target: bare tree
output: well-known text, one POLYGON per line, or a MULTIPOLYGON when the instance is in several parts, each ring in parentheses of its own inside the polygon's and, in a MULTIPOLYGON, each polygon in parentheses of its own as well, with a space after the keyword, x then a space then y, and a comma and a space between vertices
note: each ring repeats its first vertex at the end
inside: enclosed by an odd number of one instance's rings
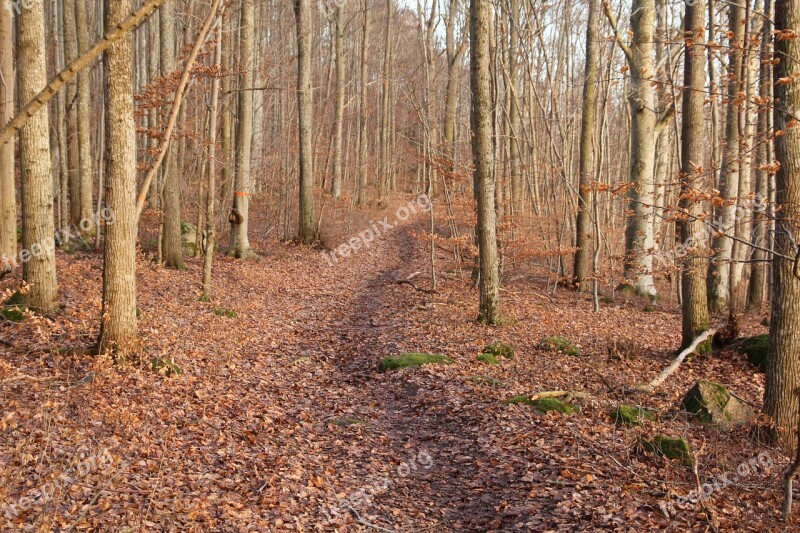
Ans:
POLYGON ((315 241, 314 216, 314 199, 313 195, 314 179, 313 154, 313 95, 311 81, 311 0, 295 0, 295 6, 298 59, 298 76, 297 87, 298 93, 299 147, 300 195, 299 202, 299 238, 302 243, 309 245, 315 241))
POLYGON ((344 56, 344 24, 341 5, 336 6, 333 23, 335 44, 336 96, 334 148, 332 193, 335 198, 341 197, 343 179, 343 134, 346 88, 345 76, 346 60, 344 56))
POLYGON ((499 290, 500 278, 496 231, 495 186, 493 174, 492 109, 493 105, 490 60, 489 30, 491 23, 489 0, 471 0, 470 8, 471 56, 471 81, 472 101, 471 122, 473 134, 472 147, 474 167, 474 183, 477 202, 477 231, 480 257, 480 320, 493 326, 501 322, 499 290))
MULTIPOLYGON (((11 259, 17 252, 17 231, 15 177, 15 153, 13 141, 0 145, 0 271, 4 266, 1 261, 5 257, 11 259)), ((12 10, 0 9, 0 124, 4 124, 13 118, 14 110, 14 96, 15 74, 13 60, 13 23, 12 10)))

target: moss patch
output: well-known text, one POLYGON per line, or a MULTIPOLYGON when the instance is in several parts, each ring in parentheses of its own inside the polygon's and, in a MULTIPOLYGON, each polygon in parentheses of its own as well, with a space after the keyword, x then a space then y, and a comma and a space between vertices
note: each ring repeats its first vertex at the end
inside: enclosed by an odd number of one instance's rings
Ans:
POLYGON ((397 356, 392 356, 384 358, 379 365, 379 370, 384 371, 393 370, 410 367, 418 367, 429 364, 449 365, 456 361, 443 355, 418 353, 407 353, 397 356))
POLYGON ((543 339, 539 344, 539 348, 548 351, 555 351, 566 355, 578 357, 582 355, 579 348, 565 337, 561 336, 553 336, 543 339))
POLYGON ((0 315, 7 320, 13 322, 20 322, 24 321, 27 309, 24 305, 25 301, 25 297, 17 290, 0 308, 0 315))
POLYGON ((483 350, 483 354, 488 354, 493 356, 498 357, 509 359, 514 359, 515 355, 515 348, 511 345, 506 343, 500 342, 495 342, 485 346, 483 350))
POLYGON ((234 310, 230 309, 218 308, 214 310, 215 315, 220 316, 226 317, 230 319, 234 319, 238 317, 238 313, 234 310))
POLYGON ((656 418, 655 414, 648 410, 637 406, 627 405, 621 405, 611 411, 610 416, 614 422, 631 426, 639 426, 643 420, 654 422, 656 418))
POLYGON ((519 395, 503 402, 503 406, 523 404, 527 405, 534 409, 537 413, 542 414, 550 412, 558 412, 564 414, 572 414, 580 411, 579 407, 575 405, 566 403, 554 398, 544 398, 535 400, 531 400, 529 396, 525 395, 519 395))
POLYGON ((623 283, 616 288, 616 292, 620 293, 620 294, 632 296, 636 295, 636 288, 631 284, 627 283, 623 283))
POLYGON ((768 350, 769 348, 769 335, 764 335, 746 338, 739 341, 737 351, 742 354, 746 355, 749 362, 758 368, 762 372, 766 372, 768 350))
POLYGON ((642 449, 648 452, 665 457, 671 460, 678 459, 685 465, 691 467, 693 466, 693 459, 691 447, 685 439, 663 435, 657 435, 650 439, 641 439, 640 444, 642 449))
POLYGON ((493 355, 489 353, 485 353, 478 356, 477 359, 479 361, 491 365, 497 365, 501 364, 500 360, 499 360, 493 355))
POLYGON ((336 418, 328 421, 328 424, 343 427, 341 426, 359 425, 363 425, 364 423, 363 421, 355 418, 347 417, 340 418, 336 418))

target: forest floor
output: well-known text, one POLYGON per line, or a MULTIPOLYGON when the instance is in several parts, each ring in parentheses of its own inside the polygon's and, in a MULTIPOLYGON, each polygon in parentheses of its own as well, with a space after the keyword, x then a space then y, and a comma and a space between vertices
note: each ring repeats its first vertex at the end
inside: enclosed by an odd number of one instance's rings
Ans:
MULTIPOLYGON (((602 313, 593 313, 590 298, 565 289, 547 293, 543 281, 519 276, 504 285, 501 305, 514 324, 495 329, 476 324, 478 294, 468 273, 441 273, 435 295, 398 282, 419 271, 413 283, 429 288, 429 252, 413 235, 423 224, 414 220, 388 231, 370 246, 330 267, 320 251, 266 241, 258 245, 259 259, 245 262, 219 257, 215 264, 216 299, 209 304, 198 301, 202 263, 190 259, 187 271, 169 271, 140 256, 139 267, 140 329, 149 359, 173 360, 184 372, 170 378, 143 365, 116 366, 88 352, 97 330, 101 285, 101 257, 92 253, 58 254, 63 312, 52 319, 36 318, 0 328, 0 530, 205 531, 431 531, 570 531, 583 529, 642 530, 786 530, 779 520, 781 476, 788 459, 752 441, 748 427, 726 432, 704 426, 679 409, 681 396, 700 378, 721 382, 742 398, 760 407, 764 379, 741 356, 727 351, 689 362, 653 395, 633 395, 631 386, 649 380, 669 364, 679 343, 680 317, 675 308, 658 308, 645 314, 639 301, 604 304, 602 313), (732 472, 766 451, 775 467, 753 470, 729 486, 715 489, 708 499, 666 516, 660 505, 686 495, 716 475, 732 472), (553 390, 584 391, 580 414, 538 414, 525 405, 502 406, 512 396, 553 390), (697 477, 690 467, 636 450, 640 438, 658 433, 685 437, 695 450, 697 477), (445 354, 456 364, 379 372, 382 358, 407 352, 445 354), (639 404, 659 412, 659 421, 632 428, 615 425, 607 413, 621 403, 639 404), (500 340, 516 346, 516 358, 491 367, 475 360, 485 344, 500 340), (563 334, 580 347, 581 358, 539 349, 542 338, 563 334), (608 345, 624 338, 635 346, 623 362, 609 355, 608 345)), ((757 315, 746 319, 743 328, 749 334, 766 332, 757 315)), ((5 280, 0 289, 11 288, 19 281, 5 280)))

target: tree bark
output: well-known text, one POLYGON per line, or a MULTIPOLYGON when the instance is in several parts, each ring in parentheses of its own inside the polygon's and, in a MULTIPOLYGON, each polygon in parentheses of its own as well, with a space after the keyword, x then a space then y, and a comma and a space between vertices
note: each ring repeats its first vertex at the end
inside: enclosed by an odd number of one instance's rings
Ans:
POLYGON ((299 240, 306 245, 312 245, 315 239, 314 216, 313 120, 313 95, 311 83, 311 17, 310 0, 295 0, 296 29, 297 33, 298 67, 297 75, 299 134, 299 172, 300 176, 299 219, 299 240))
POLYGON ((600 23, 598 9, 600 0, 590 0, 586 44, 586 57, 582 112, 580 151, 579 159, 580 163, 579 202, 576 223, 576 250, 574 260, 574 281, 579 290, 584 288, 583 284, 587 276, 589 265, 589 258, 591 217, 590 213, 592 197, 591 184, 594 174, 594 152, 596 121, 597 87, 599 53, 600 23))
MULTIPOLYGON (((77 96, 77 80, 66 84, 67 124, 67 160, 69 199, 69 223, 77 226, 81 220, 80 162, 79 142, 77 128, 78 113, 75 103, 77 96)), ((63 17, 64 51, 66 64, 70 64, 78 57, 77 34, 75 18, 75 13, 77 0, 63 0, 64 12, 63 17)))
MULTIPOLYGON (((23 230, 22 248, 31 255, 27 261, 23 257, 23 279, 31 287, 26 296, 26 306, 44 313, 51 313, 57 311, 58 305, 54 234, 53 195, 49 138, 49 115, 46 106, 33 115, 21 131, 21 146, 23 178, 22 195, 23 230)), ((20 101, 28 102, 47 84, 44 14, 44 5, 40 2, 35 2, 17 15, 18 64, 25 66, 18 71, 18 93, 20 101)))
POLYGON ((381 198, 385 198, 388 194, 390 186, 389 170, 390 164, 390 144, 389 140, 390 130, 390 79, 392 27, 392 0, 386 0, 386 7, 385 42, 384 59, 382 81, 382 96, 380 142, 380 173, 379 171, 380 194, 381 198))
POLYGON ((477 199, 477 230, 480 258, 480 309, 479 320, 492 325, 499 324, 501 320, 499 291, 500 279, 496 231, 495 186, 492 170, 493 164, 492 89, 490 67, 489 27, 491 23, 489 0, 471 0, 470 7, 471 29, 471 82, 472 100, 471 121, 473 134, 472 143, 475 188, 477 199))
MULTIPOLYGON (((132 84, 133 36, 128 36, 114 43, 105 54, 105 107, 107 158, 105 187, 107 207, 114 213, 114 222, 106 228, 106 244, 104 253, 103 288, 103 305, 99 343, 100 353, 112 351, 121 357, 136 349, 138 340, 136 306, 136 222, 135 209, 136 187, 136 130, 132 84)), ((133 8, 133 0, 105 0, 105 27, 107 31, 121 23, 133 8)))
POLYGON ((770 435, 788 450, 797 445, 798 405, 797 391, 800 386, 800 281, 794 275, 796 263, 782 256, 796 256, 798 252, 793 243, 800 234, 800 135, 799 128, 787 128, 787 123, 795 120, 793 115, 800 106, 800 88, 796 77, 800 69, 800 42, 795 38, 781 38, 788 32, 793 35, 800 26, 800 0, 775 0, 775 28, 778 33, 774 44, 777 63, 774 70, 775 91, 774 128, 784 134, 775 138, 776 156, 781 165, 776 176, 776 201, 778 208, 776 215, 775 254, 773 261, 772 315, 770 329, 770 338, 765 387, 764 412, 771 417, 773 424, 768 429, 770 435))
MULTIPOLYGON (((203 295, 208 299, 213 298, 212 272, 214 254, 216 250, 216 177, 217 135, 217 117, 219 104, 220 76, 214 76, 212 83, 211 100, 208 130, 209 141, 208 168, 208 189, 206 209, 206 247, 204 252, 203 285, 203 295)), ((217 41, 215 53, 215 64, 219 69, 222 59, 222 31, 223 25, 221 20, 217 29, 217 41)))
POLYGON ((367 198, 367 159, 368 151, 367 130, 368 82, 367 78, 368 56, 370 21, 369 4, 369 0, 364 0, 363 11, 362 43, 361 50, 360 75, 360 103, 359 110, 360 132, 358 138, 358 163, 359 167, 358 174, 358 206, 365 206, 367 198))
MULTIPOLYGON (((701 219, 704 211, 702 201, 697 198, 706 190, 703 178, 706 142, 704 117, 705 59, 705 0, 696 0, 691 5, 687 4, 684 22, 684 37, 686 45, 684 73, 682 139, 680 185, 680 208, 684 215, 679 224, 681 242, 685 248, 686 257, 681 271, 682 281, 682 349, 690 346, 698 336, 709 329, 709 315, 707 297, 706 277, 708 262, 705 258, 707 235, 705 224, 701 219)), ((698 346, 697 353, 708 353, 711 348, 710 340, 698 346)))

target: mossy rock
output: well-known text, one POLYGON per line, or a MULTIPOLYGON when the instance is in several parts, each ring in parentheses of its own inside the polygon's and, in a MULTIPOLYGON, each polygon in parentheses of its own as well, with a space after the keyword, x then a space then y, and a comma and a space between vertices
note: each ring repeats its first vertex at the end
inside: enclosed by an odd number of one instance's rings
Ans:
POLYGON ((762 373, 766 373, 767 360, 769 345, 769 335, 766 334, 753 337, 746 338, 739 341, 737 351, 742 354, 746 355, 749 362, 758 368, 762 373))
POLYGON ((641 448, 648 452, 663 456, 670 460, 679 459, 685 466, 693 467, 694 462, 691 447, 685 439, 677 437, 672 437, 664 435, 657 435, 650 439, 641 439, 640 444, 641 448))
POLYGON ((654 413, 646 409, 636 406, 623 404, 619 406, 609 414, 614 422, 631 426, 639 426, 642 422, 644 420, 655 422, 657 418, 654 413))
POLYGON ((549 412, 558 412, 564 414, 571 414, 579 412, 580 408, 575 405, 563 402, 554 398, 543 398, 535 400, 531 400, 529 395, 519 395, 503 402, 504 406, 523 404, 532 407, 538 414, 545 414, 549 412))
POLYGON ((553 336, 543 339, 539 344, 539 348, 548 351, 555 351, 566 355, 578 357, 581 356, 580 349, 574 344, 569 341, 566 337, 560 336, 553 336))
POLYGON ((215 315, 219 316, 223 316, 230 319, 234 319, 238 317, 238 313, 234 310, 230 309, 218 308, 214 310, 215 315))
POLYGON ((700 421, 704 423, 718 425, 724 429, 728 429, 734 426, 744 424, 754 418, 755 414, 750 406, 731 395, 722 384, 704 380, 700 380, 692 387, 683 399, 682 406, 687 412, 695 414, 700 421))
POLYGON ((616 291, 621 294, 631 296, 635 296, 637 292, 635 287, 631 284, 627 283, 624 283, 617 286, 616 291))
POLYGON ((498 357, 509 359, 514 359, 515 355, 515 348, 511 345, 507 343, 499 342, 495 342, 485 346, 483 350, 483 354, 489 354, 498 357))
POLYGON ((392 356, 384 358, 379 365, 379 370, 382 371, 396 370, 401 368, 418 367, 429 364, 448 365, 456 362, 447 356, 435 354, 413 353, 407 353, 397 356, 392 356))
POLYGON ((494 355, 488 353, 478 355, 477 360, 490 365, 500 365, 501 361, 494 355))
POLYGON ((181 222, 181 233, 182 245, 184 253, 191 255, 195 252, 197 244, 197 226, 188 222, 181 222))
POLYGON ((155 371, 166 376, 166 377, 170 377, 183 374, 183 369, 178 365, 170 361, 160 358, 154 358, 151 362, 151 368, 155 371))

